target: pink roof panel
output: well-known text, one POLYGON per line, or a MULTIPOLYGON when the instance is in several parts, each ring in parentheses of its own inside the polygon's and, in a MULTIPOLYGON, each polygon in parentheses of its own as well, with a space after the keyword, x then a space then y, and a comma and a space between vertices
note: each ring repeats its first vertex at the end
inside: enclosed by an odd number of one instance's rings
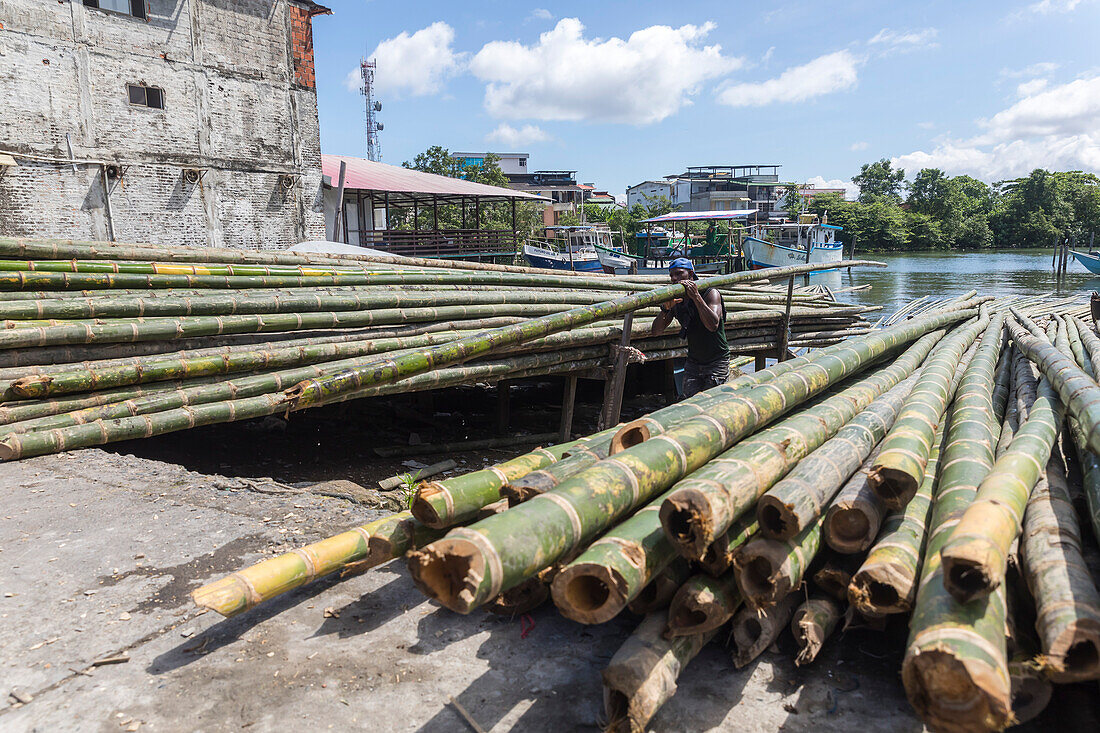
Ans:
POLYGON ((346 162, 345 188, 370 190, 409 195, 422 194, 426 195, 488 197, 536 200, 545 200, 545 198, 521 191, 482 184, 455 178, 426 173, 354 157, 322 154, 323 175, 329 178, 333 187, 338 186, 340 162, 346 162))

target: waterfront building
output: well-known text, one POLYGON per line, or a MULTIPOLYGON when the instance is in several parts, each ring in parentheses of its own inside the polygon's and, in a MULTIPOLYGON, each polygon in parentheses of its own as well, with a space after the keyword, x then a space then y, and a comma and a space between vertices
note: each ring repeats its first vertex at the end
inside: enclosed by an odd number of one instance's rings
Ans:
POLYGON ((331 11, 308 0, 0 0, 0 109, 0 235, 145 242, 166 245, 275 249, 324 236, 322 178, 311 19, 331 11))

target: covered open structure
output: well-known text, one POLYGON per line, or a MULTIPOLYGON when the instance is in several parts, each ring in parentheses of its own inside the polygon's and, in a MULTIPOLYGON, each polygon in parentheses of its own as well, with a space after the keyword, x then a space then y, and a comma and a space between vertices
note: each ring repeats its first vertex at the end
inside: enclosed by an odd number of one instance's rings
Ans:
POLYGON ((413 256, 485 261, 510 260, 518 250, 521 237, 516 210, 517 202, 548 202, 546 198, 525 192, 427 173, 348 156, 322 155, 326 231, 330 240, 413 256), (486 204, 508 204, 510 227, 487 227, 486 204))

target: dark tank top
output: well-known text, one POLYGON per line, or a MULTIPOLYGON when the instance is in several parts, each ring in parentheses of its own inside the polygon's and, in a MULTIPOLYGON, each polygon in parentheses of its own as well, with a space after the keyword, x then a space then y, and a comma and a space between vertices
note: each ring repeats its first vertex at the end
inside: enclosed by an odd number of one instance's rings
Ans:
POLYGON ((710 363, 729 356, 729 348, 724 326, 726 312, 723 302, 721 313, 721 325, 714 331, 708 330, 700 317, 695 303, 685 298, 681 303, 674 307, 673 314, 681 326, 680 335, 682 339, 686 337, 688 348, 688 359, 698 363, 710 363))

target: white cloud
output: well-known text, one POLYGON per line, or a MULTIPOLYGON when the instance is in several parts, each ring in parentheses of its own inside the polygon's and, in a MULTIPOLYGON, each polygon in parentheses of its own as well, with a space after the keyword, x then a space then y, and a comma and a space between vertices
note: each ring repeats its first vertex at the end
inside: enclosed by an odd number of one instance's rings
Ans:
POLYGON ((869 46, 877 46, 883 53, 909 51, 924 48, 934 47, 938 45, 934 40, 938 34, 938 30, 934 28, 927 28, 911 31, 897 31, 887 28, 883 28, 874 36, 867 41, 869 46))
POLYGON ((761 106, 777 102, 801 102, 815 97, 855 87, 858 78, 857 71, 860 61, 846 49, 819 57, 803 65, 790 68, 774 79, 757 83, 744 83, 727 86, 718 94, 718 101, 729 106, 761 106))
POLYGON ((1040 92, 1048 86, 1049 80, 1042 78, 1037 78, 1019 84, 1016 89, 1017 95, 1021 97, 1028 97, 1040 92))
POLYGON ((549 10, 542 8, 536 8, 531 11, 529 18, 531 20, 551 20, 555 17, 549 10))
MULTIPOLYGON (((379 94, 387 94, 419 96, 438 93, 442 89, 443 81, 460 70, 462 63, 462 56, 454 51, 452 46, 455 36, 454 29, 445 22, 439 21, 411 34, 405 31, 380 43, 369 57, 376 59, 375 87, 379 94)), ((345 84, 350 91, 358 91, 360 84, 358 67, 347 74, 345 84)))
POLYGON ((486 135, 486 141, 490 143, 496 143, 509 148, 519 148, 533 143, 550 141, 551 136, 536 125, 524 125, 518 129, 503 122, 495 129, 486 135))
POLYGON ((775 51, 776 46, 770 46, 767 50, 763 55, 761 59, 761 64, 767 64, 772 57, 775 51))
POLYGON ((1081 4, 1082 0, 1041 0, 1030 5, 1025 10, 1034 13, 1046 15, 1056 13, 1064 13, 1073 11, 1077 6, 1081 4))
POLYGON ((646 124, 662 121, 689 103, 703 82, 729 73, 743 64, 742 59, 722 55, 721 45, 701 45, 715 25, 651 26, 632 33, 628 38, 584 38, 584 25, 576 18, 562 18, 552 30, 542 33, 537 43, 528 45, 512 41, 496 41, 486 44, 471 60, 470 71, 486 84, 484 106, 493 117, 510 119, 577 120, 646 124))
POLYGON ((935 123, 932 121, 924 121, 916 123, 918 127, 922 129, 927 129, 929 130, 935 128, 935 123))
POLYGON ((969 139, 945 140, 931 151, 916 151, 894 159, 895 164, 908 168, 939 167, 951 173, 967 173, 986 180, 994 180, 1024 175, 1036 167, 1051 169, 1080 169, 1100 172, 1100 75, 1036 91, 987 119, 978 120, 982 133, 969 139))
POLYGON ((1006 79, 1016 79, 1029 78, 1048 75, 1060 67, 1059 63, 1051 62, 1037 62, 1021 69, 1013 69, 1003 68, 1000 72, 1000 77, 1006 79))
POLYGON ((859 188, 849 180, 837 179, 831 179, 827 180, 820 176, 814 176, 806 181, 807 184, 819 189, 825 188, 844 189, 846 199, 853 200, 858 196, 859 188))
POLYGON ((870 145, 865 141, 861 141, 853 143, 849 146, 849 150, 854 151, 859 151, 867 149, 870 145))

